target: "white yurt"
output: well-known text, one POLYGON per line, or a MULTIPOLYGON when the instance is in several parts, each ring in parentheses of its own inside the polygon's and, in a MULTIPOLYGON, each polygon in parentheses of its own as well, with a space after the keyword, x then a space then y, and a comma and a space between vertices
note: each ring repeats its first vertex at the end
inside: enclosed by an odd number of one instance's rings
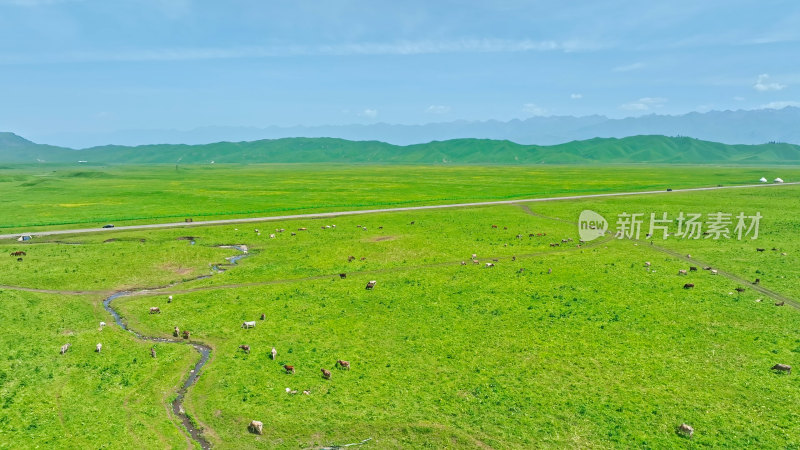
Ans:
POLYGON ((762 183, 766 183, 769 181, 764 177, 762 177, 759 181, 762 183))
POLYGON ((784 183, 784 180, 780 178, 775 178, 774 182, 777 183, 784 183))

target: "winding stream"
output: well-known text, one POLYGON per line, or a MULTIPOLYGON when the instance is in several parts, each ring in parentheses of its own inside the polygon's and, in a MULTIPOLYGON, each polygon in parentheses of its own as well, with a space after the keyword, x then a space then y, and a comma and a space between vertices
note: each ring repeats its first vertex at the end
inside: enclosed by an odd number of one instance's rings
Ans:
MULTIPOLYGON (((210 358, 211 348, 201 342, 184 340, 179 338, 166 338, 146 336, 128 327, 119 314, 111 305, 112 301, 118 298, 146 293, 154 289, 142 289, 117 292, 103 300, 103 307, 113 316, 114 320, 121 328, 130 332, 141 340, 160 343, 168 343, 190 345, 200 353, 201 357, 189 374, 179 390, 175 399, 172 403, 172 411, 181 421, 193 440, 199 444, 203 449, 210 449, 210 444, 203 436, 201 431, 196 428, 183 409, 183 400, 188 390, 196 381, 200 374, 200 371, 210 358)), ((220 246, 220 248, 237 249, 241 254, 226 258, 228 262, 225 266, 231 266, 249 255, 247 246, 243 245, 220 246)), ((171 287, 192 281, 208 278, 213 275, 205 275, 188 280, 174 283, 166 287, 171 287)), ((223 265, 215 264, 211 267, 215 274, 224 271, 223 265)))

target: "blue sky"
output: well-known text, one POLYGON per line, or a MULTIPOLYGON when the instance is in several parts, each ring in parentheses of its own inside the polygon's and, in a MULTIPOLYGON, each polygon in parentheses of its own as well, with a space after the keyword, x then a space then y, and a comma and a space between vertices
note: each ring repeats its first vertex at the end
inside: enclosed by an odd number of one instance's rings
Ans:
POLYGON ((411 124, 457 120, 506 120, 542 115, 606 115, 611 117, 800 105, 800 1, 608 1, 426 0, 381 1, 109 0, 0 0, 0 129, 31 136, 68 131, 101 132, 130 129, 189 129, 202 126, 320 125, 385 122, 411 124))

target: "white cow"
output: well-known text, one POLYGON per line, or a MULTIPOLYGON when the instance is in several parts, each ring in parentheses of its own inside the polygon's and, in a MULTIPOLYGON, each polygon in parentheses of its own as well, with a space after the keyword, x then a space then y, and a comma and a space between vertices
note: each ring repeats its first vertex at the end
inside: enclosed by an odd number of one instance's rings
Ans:
POLYGON ((247 321, 242 323, 242 328, 246 328, 244 329, 250 328, 254 328, 256 325, 256 321, 247 321))

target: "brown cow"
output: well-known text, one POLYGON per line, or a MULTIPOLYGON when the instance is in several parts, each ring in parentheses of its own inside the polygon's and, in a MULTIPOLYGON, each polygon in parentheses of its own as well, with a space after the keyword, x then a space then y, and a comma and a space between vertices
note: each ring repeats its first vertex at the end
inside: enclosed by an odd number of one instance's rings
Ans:
POLYGON ((266 318, 266 316, 263 312, 260 317, 260 320, 265 320, 266 318))
POLYGON ((294 366, 288 365, 284 365, 283 367, 285 370, 287 374, 293 374, 295 373, 295 369, 294 366))
POLYGON ((771 369, 771 370, 779 372, 784 372, 790 375, 791 371, 791 366, 783 364, 775 364, 771 369))
POLYGON ((253 420, 248 426, 248 431, 254 434, 261 435, 263 434, 263 423, 259 421, 253 420))
POLYGON ((350 369, 350 362, 348 361, 341 360, 337 360, 336 365, 338 367, 341 369, 348 370, 350 369))
POLYGON ((244 351, 244 352, 249 354, 250 350, 250 346, 248 345, 241 345, 238 347, 244 351))
POLYGON ((158 307, 150 307, 149 313, 152 314, 162 313, 161 312, 159 307, 158 307))
POLYGON ((491 225, 491 228, 495 229, 499 227, 496 225, 491 225))
POLYGON ((64 354, 68 351, 71 346, 71 344, 69 343, 67 343, 63 345, 60 350, 60 354, 64 354))
POLYGON ((695 287, 696 286, 692 283, 687 283, 682 287, 685 289, 690 289, 695 287))
POLYGON ((184 330, 182 335, 183 339, 189 339, 190 335, 190 332, 188 330, 184 330))
POLYGON ((321 370, 323 377, 323 378, 328 379, 332 378, 331 377, 331 373, 330 371, 323 368, 321 370))

